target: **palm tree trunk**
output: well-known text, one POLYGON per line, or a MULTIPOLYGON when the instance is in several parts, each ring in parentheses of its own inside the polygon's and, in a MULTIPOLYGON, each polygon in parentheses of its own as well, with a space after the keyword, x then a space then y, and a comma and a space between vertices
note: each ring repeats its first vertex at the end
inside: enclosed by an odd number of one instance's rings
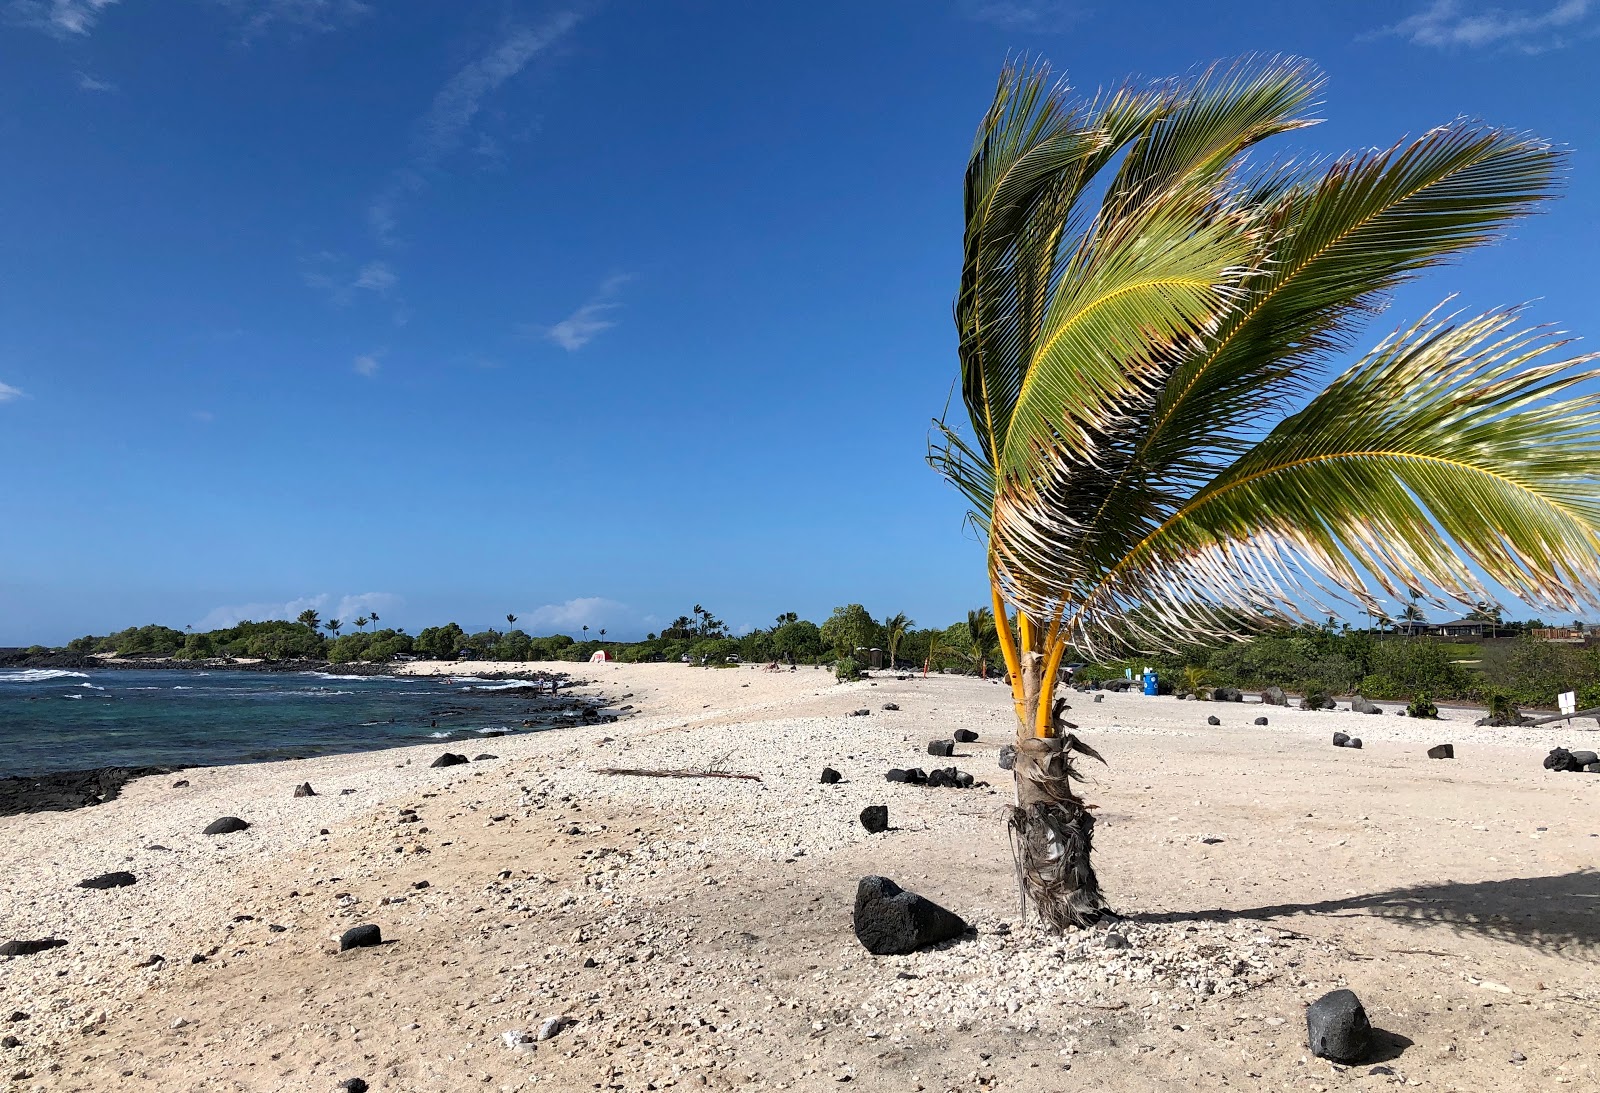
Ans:
POLYGON ((1015 800, 1008 823, 1024 915, 1030 899, 1042 920, 1053 930, 1088 926, 1109 912, 1091 863, 1094 817, 1072 790, 1074 751, 1100 760, 1100 755, 1067 731, 1076 727, 1063 719, 1066 702, 1055 697, 1056 681, 1066 644, 1052 626, 1046 633, 1024 614, 1017 616, 1019 649, 1013 648, 1007 615, 1002 604, 997 608, 997 630, 1009 667, 1016 656, 1016 670, 1012 671, 1013 695, 1018 721, 1018 741, 1014 768, 1015 800))

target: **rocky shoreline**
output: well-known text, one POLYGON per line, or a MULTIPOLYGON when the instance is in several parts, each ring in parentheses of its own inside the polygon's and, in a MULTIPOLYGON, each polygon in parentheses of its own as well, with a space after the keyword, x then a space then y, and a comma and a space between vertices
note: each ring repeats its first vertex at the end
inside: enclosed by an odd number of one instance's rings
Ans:
POLYGON ((115 799, 127 782, 150 775, 172 773, 177 768, 156 766, 134 767, 111 767, 55 772, 34 776, 19 776, 0 779, 0 817, 41 812, 69 811, 115 799))

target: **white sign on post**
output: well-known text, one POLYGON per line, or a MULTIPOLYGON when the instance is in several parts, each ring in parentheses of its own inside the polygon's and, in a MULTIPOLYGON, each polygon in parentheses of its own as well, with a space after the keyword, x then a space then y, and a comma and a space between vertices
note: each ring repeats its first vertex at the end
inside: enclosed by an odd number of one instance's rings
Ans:
POLYGON ((1569 691, 1560 694, 1558 697, 1558 702, 1560 713, 1564 715, 1571 716, 1576 712, 1576 697, 1575 692, 1569 691))

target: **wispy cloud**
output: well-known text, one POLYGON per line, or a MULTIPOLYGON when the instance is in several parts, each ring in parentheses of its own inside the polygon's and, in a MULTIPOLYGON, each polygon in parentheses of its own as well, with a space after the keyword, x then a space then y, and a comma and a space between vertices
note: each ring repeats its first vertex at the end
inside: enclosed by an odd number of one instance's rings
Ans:
POLYGON ((380 297, 386 297, 398 282, 398 275, 388 263, 381 261, 370 261, 351 274, 340 256, 327 252, 322 252, 304 260, 300 278, 309 287, 325 293, 331 303, 338 307, 346 307, 353 303, 358 292, 367 292, 380 297))
MULTIPOLYGON (((408 163, 394 171, 367 205, 367 223, 375 239, 386 247, 397 243, 398 214, 405 201, 427 189, 427 175, 464 145, 487 98, 523 70, 537 56, 553 47, 579 24, 583 16, 571 9, 557 12, 538 27, 514 27, 488 51, 453 74, 436 93, 427 111, 418 119, 411 138, 408 163)), ((471 149, 475 155, 492 159, 498 155, 498 146, 489 138, 480 136, 471 149)))
POLYGON ((80 71, 76 73, 77 86, 80 90, 95 93, 113 92, 119 89, 114 83, 101 79, 86 72, 80 71))
POLYGON ((373 11, 373 5, 363 0, 214 0, 223 6, 236 12, 242 20, 241 36, 246 42, 259 36, 277 25, 296 30, 316 32, 327 32, 342 29, 362 19, 373 11))
POLYGON ((356 373, 368 378, 375 378, 381 369, 381 353, 376 353, 358 355, 354 360, 353 368, 356 373))
POLYGON ((7 19, 15 24, 38 30, 62 39, 90 34, 98 21, 103 10, 119 2, 119 0, 10 0, 5 9, 7 19))
POLYGON ((614 315, 622 305, 616 298, 622 286, 632 279, 632 274, 616 274, 606 279, 589 299, 570 315, 556 324, 546 327, 522 327, 524 335, 540 336, 559 345, 570 352, 581 349, 601 333, 617 325, 614 315))
POLYGON ((534 633, 541 629, 560 631, 580 630, 585 624, 594 629, 604 626, 613 631, 635 622, 630 609, 624 604, 602 597, 580 597, 556 604, 547 604, 519 615, 519 626, 534 633))
POLYGON ((326 593, 301 597, 284 602, 251 603, 219 606, 194 623, 195 630, 203 631, 231 627, 243 621, 292 620, 305 610, 315 610, 325 618, 339 618, 347 623, 354 618, 378 610, 380 614, 403 607, 405 600, 397 595, 385 592, 371 592, 334 597, 326 593))
POLYGON ((1077 23, 1084 13, 1080 5, 1069 0, 956 0, 956 9, 964 18, 997 26, 1007 30, 1020 31, 1054 32, 1064 30, 1077 23))
POLYGON ((4 403, 18 399, 24 396, 24 392, 20 389, 0 381, 0 403, 4 403))
POLYGON ((1402 37, 1417 45, 1443 49, 1502 47, 1533 54, 1566 47, 1574 36, 1588 29, 1584 25, 1595 8, 1595 0, 1562 0, 1544 11, 1510 10, 1494 7, 1475 10, 1459 0, 1435 0, 1427 8, 1393 26, 1384 28, 1382 34, 1402 37))

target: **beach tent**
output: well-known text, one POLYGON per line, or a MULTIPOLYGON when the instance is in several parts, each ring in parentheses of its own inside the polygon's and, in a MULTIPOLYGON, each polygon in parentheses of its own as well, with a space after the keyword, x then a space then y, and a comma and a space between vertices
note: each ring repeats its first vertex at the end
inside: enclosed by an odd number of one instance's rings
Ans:
POLYGON ((606 662, 614 660, 614 657, 607 650, 596 650, 589 659, 591 663, 606 662))

